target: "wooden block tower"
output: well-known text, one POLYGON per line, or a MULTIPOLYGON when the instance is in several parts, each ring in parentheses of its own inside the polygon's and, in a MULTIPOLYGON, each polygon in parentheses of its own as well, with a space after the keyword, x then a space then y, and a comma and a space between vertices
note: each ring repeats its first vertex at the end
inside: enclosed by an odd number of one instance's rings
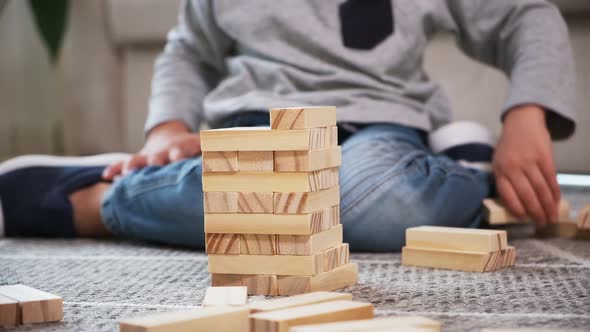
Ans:
POLYGON ((343 240, 343 232, 339 212, 340 198, 338 176, 341 159, 341 149, 337 142, 336 107, 275 108, 270 111, 270 127, 235 128, 201 131, 201 142, 203 153, 203 177, 206 247, 213 286, 247 286, 249 295, 291 295, 322 290, 332 290, 354 284, 357 279, 357 265, 349 262, 349 247, 343 240))

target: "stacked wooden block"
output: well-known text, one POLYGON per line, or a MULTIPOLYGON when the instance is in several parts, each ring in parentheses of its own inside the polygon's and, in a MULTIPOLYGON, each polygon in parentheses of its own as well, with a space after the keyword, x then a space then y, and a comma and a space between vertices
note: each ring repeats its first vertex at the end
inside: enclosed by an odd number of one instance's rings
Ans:
POLYGON ((271 127, 235 128, 201 131, 206 244, 213 286, 247 286, 249 294, 264 295, 290 295, 320 290, 331 290, 354 284, 357 278, 357 265, 349 263, 348 244, 342 243, 343 233, 339 215, 340 196, 338 182, 339 167, 341 163, 341 149, 337 142, 336 111, 334 107, 272 109, 270 113, 271 127))
POLYGON ((406 229, 406 245, 402 250, 402 265, 408 265, 457 270, 473 272, 483 272, 494 271, 514 265, 516 258, 516 251, 514 247, 508 246, 506 230, 490 230, 427 226, 406 229))

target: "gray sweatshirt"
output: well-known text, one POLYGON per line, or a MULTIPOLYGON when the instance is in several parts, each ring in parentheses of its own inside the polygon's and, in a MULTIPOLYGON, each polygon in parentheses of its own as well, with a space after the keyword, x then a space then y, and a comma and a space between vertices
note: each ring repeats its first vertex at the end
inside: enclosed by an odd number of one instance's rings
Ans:
POLYGON ((423 68, 423 53, 430 39, 439 31, 453 32, 460 48, 471 57, 502 70, 511 80, 509 95, 499 117, 515 106, 532 103, 540 105, 548 111, 548 126, 554 138, 568 137, 573 133, 575 125, 575 79, 572 52, 565 23, 555 6, 542 0, 232 0, 188 0, 181 5, 178 25, 169 33, 166 48, 156 62, 146 131, 165 121, 182 120, 195 131, 203 120, 214 123, 231 114, 245 110, 264 110, 275 107, 315 105, 337 105, 339 122, 391 122, 430 131, 451 121, 452 115, 449 102, 440 86, 429 79, 423 68))

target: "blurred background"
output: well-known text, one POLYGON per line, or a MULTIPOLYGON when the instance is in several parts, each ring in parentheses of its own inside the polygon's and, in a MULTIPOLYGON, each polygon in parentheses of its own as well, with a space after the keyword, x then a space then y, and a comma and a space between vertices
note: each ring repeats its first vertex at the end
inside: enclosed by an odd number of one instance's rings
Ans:
MULTIPOLYGON (((164 45, 166 32, 175 24, 179 0, 0 0, 0 161, 16 155, 36 153, 49 154, 84 155, 108 152, 135 152, 143 145, 143 125, 146 116, 153 62, 164 45)), ((452 100, 457 119, 477 120, 499 133, 500 129, 498 114, 506 96, 507 80, 501 73, 468 59, 457 50, 452 36, 440 35, 431 43, 425 59, 427 71, 435 79, 441 82, 452 100)), ((575 136, 569 140, 555 144, 557 165, 560 172, 590 173, 590 0, 551 0, 559 6, 568 23, 576 59, 579 124, 575 136)))

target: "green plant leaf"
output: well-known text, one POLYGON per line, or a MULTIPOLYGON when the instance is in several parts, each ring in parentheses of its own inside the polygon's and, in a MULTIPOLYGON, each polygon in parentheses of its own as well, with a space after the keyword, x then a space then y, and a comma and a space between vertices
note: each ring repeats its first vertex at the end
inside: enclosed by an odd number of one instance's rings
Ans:
POLYGON ((55 64, 59 55, 67 23, 69 4, 69 0, 29 0, 29 4, 38 30, 45 45, 49 53, 52 64, 55 64))

